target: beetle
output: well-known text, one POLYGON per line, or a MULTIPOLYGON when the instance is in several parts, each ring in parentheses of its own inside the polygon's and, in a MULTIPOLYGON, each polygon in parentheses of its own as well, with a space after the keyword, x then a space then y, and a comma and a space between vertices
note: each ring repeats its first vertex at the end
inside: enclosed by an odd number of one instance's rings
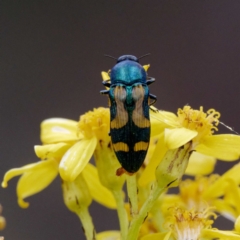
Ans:
POLYGON ((139 59, 145 56, 138 58, 132 55, 123 55, 118 58, 115 66, 111 70, 109 74, 111 80, 103 81, 103 85, 110 89, 106 90, 102 90, 101 93, 109 96, 110 112, 110 133, 113 149, 123 169, 118 169, 117 175, 121 175, 124 171, 130 174, 137 172, 142 165, 147 153, 150 139, 150 129, 149 106, 156 102, 157 99, 155 95, 149 93, 148 85, 154 82, 155 78, 148 77, 146 72, 142 65, 139 64, 139 59))

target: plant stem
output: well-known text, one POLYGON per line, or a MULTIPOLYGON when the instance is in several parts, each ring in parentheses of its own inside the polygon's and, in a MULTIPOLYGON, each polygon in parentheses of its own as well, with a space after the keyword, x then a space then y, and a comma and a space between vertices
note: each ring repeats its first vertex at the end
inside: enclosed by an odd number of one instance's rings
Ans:
POLYGON ((163 225, 164 227, 164 219, 163 212, 159 210, 161 207, 161 205, 162 203, 157 202, 160 200, 158 199, 157 199, 153 206, 151 210, 151 213, 152 215, 155 220, 156 226, 159 232, 164 232, 163 225))
POLYGON ((91 216, 90 215, 87 207, 83 207, 85 208, 80 208, 77 212, 78 217, 79 217, 81 222, 83 226, 84 233, 86 237, 87 240, 96 240, 95 228, 94 227, 91 216))
POLYGON ((112 191, 113 194, 116 200, 117 206, 117 210, 119 222, 120 225, 121 237, 122 240, 126 240, 127 235, 128 231, 128 223, 129 225, 127 213, 125 209, 124 204, 123 194, 121 189, 118 190, 112 191))
POLYGON ((131 226, 130 226, 127 238, 127 240, 136 240, 138 236, 140 228, 145 219, 148 215, 149 212, 153 206, 155 202, 158 198, 165 190, 165 188, 160 188, 156 185, 146 202, 143 205, 138 215, 138 216, 135 217, 131 223, 131 226))
POLYGON ((127 189, 130 206, 130 209, 131 215, 133 219, 138 215, 138 200, 137 193, 138 191, 136 178, 136 174, 129 176, 128 174, 126 179, 127 181, 127 189))

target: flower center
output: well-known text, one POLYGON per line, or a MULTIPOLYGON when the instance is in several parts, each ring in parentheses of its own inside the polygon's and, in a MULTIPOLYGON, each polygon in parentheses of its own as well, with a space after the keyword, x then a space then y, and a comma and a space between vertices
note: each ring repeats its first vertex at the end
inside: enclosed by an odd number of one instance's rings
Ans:
POLYGON ((219 176, 215 174, 214 174, 209 177, 198 177, 197 176, 195 180, 188 179, 184 181, 182 181, 179 187, 180 189, 180 195, 182 199, 185 203, 187 207, 187 209, 193 209, 193 208, 199 211, 202 211, 206 209, 207 205, 207 204, 211 204, 210 200, 203 197, 204 193, 208 188, 210 186, 214 183, 219 176))
POLYGON ((206 112, 208 113, 203 112, 203 107, 200 107, 200 110, 194 110, 189 106, 184 106, 184 108, 182 109, 178 109, 178 114, 177 112, 179 122, 182 126, 191 130, 194 130, 198 132, 198 133, 197 137, 193 140, 198 140, 204 136, 208 136, 213 135, 214 131, 218 131, 217 125, 218 127, 219 121, 220 113, 214 110, 215 109, 210 109, 206 112))
POLYGON ((169 227, 172 231, 175 238, 175 239, 180 240, 199 240, 200 238, 201 233, 202 229, 206 228, 210 228, 213 222, 214 221, 209 219, 210 216, 215 216, 211 211, 210 213, 209 208, 202 212, 200 211, 190 210, 186 210, 179 208, 172 208, 172 215, 169 219, 168 225, 169 227))
POLYGON ((100 108, 95 109, 92 111, 90 111, 80 117, 80 120, 78 124, 79 130, 86 138, 91 138, 95 136, 99 139, 109 138, 108 134, 110 129, 110 116, 109 109, 100 107, 100 108))

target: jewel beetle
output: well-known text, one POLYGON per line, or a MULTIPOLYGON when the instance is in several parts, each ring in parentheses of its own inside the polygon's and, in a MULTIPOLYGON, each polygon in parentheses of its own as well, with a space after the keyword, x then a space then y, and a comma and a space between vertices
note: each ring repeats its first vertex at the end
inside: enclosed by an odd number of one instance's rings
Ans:
POLYGON ((139 64, 139 59, 145 56, 138 58, 132 55, 123 55, 118 58, 115 66, 109 71, 110 80, 103 81, 103 85, 110 89, 106 90, 102 90, 101 93, 109 96, 110 112, 110 133, 113 149, 123 169, 120 171, 119 175, 126 171, 130 174, 137 172, 142 165, 146 156, 150 139, 150 127, 149 106, 156 102, 156 96, 149 93, 148 85, 154 82, 155 78, 148 77, 146 72, 142 65, 139 64))

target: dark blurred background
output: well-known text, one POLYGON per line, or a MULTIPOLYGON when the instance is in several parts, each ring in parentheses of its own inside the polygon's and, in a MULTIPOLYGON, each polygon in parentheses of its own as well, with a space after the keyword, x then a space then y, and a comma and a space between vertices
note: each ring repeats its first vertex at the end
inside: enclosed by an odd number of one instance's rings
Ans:
MULTIPOLYGON (((107 98, 98 93, 103 89, 100 72, 111 68, 115 63, 114 59, 104 58, 103 54, 109 54, 115 57, 125 54, 140 56, 147 53, 152 55, 141 60, 142 64, 151 64, 149 75, 157 79, 155 84, 150 86, 151 92, 158 97, 157 108, 176 112, 179 107, 188 104, 195 108, 203 106, 205 110, 213 107, 222 113, 221 121, 240 132, 239 92, 240 88, 240 0, 224 1, 171 0, 133 1, 85 1, 81 0, 37 1, 10 1, 0 0, 0 6, 0 136, 0 178, 10 168, 21 166, 38 160, 33 151, 33 145, 40 144, 39 135, 39 124, 44 119, 52 117, 62 117, 78 120, 80 114, 99 106, 107 106, 107 98)), ((17 203, 15 190, 17 178, 9 182, 8 189, 0 189, 0 202, 3 206, 3 214, 7 220, 7 227, 1 234, 8 240, 20 239, 21 240, 84 239, 78 218, 66 209, 63 203, 59 179, 55 180, 48 188, 28 199, 31 206, 27 209, 20 209, 17 203)), ((91 210, 98 231, 118 228, 116 213, 110 210, 106 213, 106 209, 94 203, 91 210)), ((229 166, 218 162, 217 169, 221 171, 229 166)))

